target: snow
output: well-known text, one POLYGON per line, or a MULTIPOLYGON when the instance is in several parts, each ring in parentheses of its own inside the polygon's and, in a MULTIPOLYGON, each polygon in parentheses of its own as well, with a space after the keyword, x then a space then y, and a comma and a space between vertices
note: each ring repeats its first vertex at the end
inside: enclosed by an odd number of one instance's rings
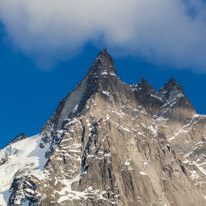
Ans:
POLYGON ((139 137, 140 136, 144 136, 145 137, 144 133, 142 132, 138 132, 139 137))
POLYGON ((139 173, 144 176, 148 175, 144 172, 142 171, 141 171, 139 173))
POLYGON ((180 93, 182 91, 175 90, 171 92, 169 98, 163 106, 160 107, 163 108, 164 108, 168 106, 171 107, 173 107, 177 102, 180 98, 184 97, 184 94, 180 93))
POLYGON ((62 123, 69 115, 74 110, 77 105, 79 105, 84 95, 85 94, 88 87, 88 78, 86 75, 86 77, 75 89, 75 90, 68 95, 65 100, 65 103, 62 110, 59 120, 58 129, 61 129, 62 123))
POLYGON ((131 159, 127 159, 124 165, 127 166, 131 165, 130 164, 131 159))
POLYGON ((165 118, 161 116, 159 116, 159 118, 158 116, 156 120, 159 122, 164 121, 168 121, 170 119, 166 118, 165 118))
POLYGON ((143 163, 144 167, 148 165, 148 162, 144 160, 143 163))
POLYGON ((77 104, 72 111, 72 113, 75 113, 78 109, 79 105, 77 104))
POLYGON ((14 155, 19 151, 16 149, 12 148, 12 145, 7 146, 4 150, 0 150, 0 159, 9 157, 10 156, 14 155))
POLYGON ((201 164, 196 164, 196 165, 201 172, 205 175, 206 175, 206 171, 202 166, 201 168, 201 164))
POLYGON ((127 159, 124 164, 124 166, 122 170, 124 170, 124 169, 126 166, 128 170, 134 170, 131 166, 131 159, 127 159))
POLYGON ((27 199, 25 202, 24 200, 21 204, 21 206, 29 206, 29 201, 27 199))
POLYGON ((108 96, 111 94, 107 91, 102 91, 102 93, 108 96))
POLYGON ((157 138, 158 133, 157 135, 158 130, 158 126, 156 125, 154 129, 153 125, 152 125, 149 127, 147 128, 150 129, 152 132, 155 138, 156 136, 157 138))
POLYGON ((206 119, 206 115, 199 115, 195 114, 192 119, 190 119, 188 123, 184 126, 182 127, 184 128, 188 128, 188 130, 192 130, 193 128, 198 122, 203 121, 206 119))
POLYGON ((102 196, 108 193, 106 192, 108 191, 101 191, 103 192, 100 194, 98 199, 108 200, 102 196))
POLYGON ((181 129, 182 130, 180 130, 173 135, 172 134, 171 138, 168 139, 168 142, 170 142, 174 140, 174 138, 175 140, 177 136, 181 134, 185 134, 189 132, 189 131, 181 129))
POLYGON ((110 72, 111 77, 112 76, 116 76, 116 74, 112 72, 110 72))
POLYGON ((103 76, 108 74, 106 70, 102 72, 101 75, 103 75, 103 76))
POLYGON ((87 126, 90 127, 91 125, 88 119, 85 121, 87 122, 87 126))
MULTIPOLYGON (((21 171, 21 175, 27 175, 27 174, 36 176, 39 179, 43 179, 44 177, 42 170, 43 170, 47 160, 45 157, 45 153, 48 149, 49 144, 48 146, 43 149, 42 150, 39 146, 42 136, 38 134, 37 135, 27 138, 12 144, 1 150, 0 155, 0 159, 4 157, 6 153, 6 155, 8 159, 8 161, 4 163, 4 164, 0 166, 0 202, 3 202, 8 200, 8 191, 13 181, 14 177, 15 176, 19 176, 18 171, 23 170, 23 174, 21 171)), ((2 206, 6 205, 5 203, 1 203, 3 204, 2 206)))
POLYGON ((151 94, 150 96, 154 97, 155 98, 161 100, 159 101, 163 101, 162 97, 159 96, 158 93, 156 94, 151 94))
POLYGON ((194 169, 191 173, 191 178, 194 180, 199 178, 200 177, 194 169))
POLYGON ((120 126, 121 129, 127 132, 131 132, 130 131, 129 129, 122 126, 120 126))
POLYGON ((61 203, 68 200, 80 200, 82 198, 86 200, 89 197, 87 196, 95 195, 100 199, 107 200, 102 196, 107 193, 106 191, 102 191, 101 194, 99 189, 95 190, 94 190, 92 186, 90 186, 83 191, 82 192, 76 191, 72 189, 72 184, 76 182, 79 182, 82 176, 82 174, 78 174, 74 179, 70 180, 61 180, 61 182, 66 186, 59 192, 58 192, 61 197, 59 198, 58 203, 61 203))
MULTIPOLYGON (((106 70, 105 70, 100 74, 103 76, 104 76, 108 75, 108 71, 106 70)), ((111 76, 116 76, 116 74, 112 71, 110 73, 111 76)), ((111 70, 112 70, 113 66, 110 66, 111 70)))
POLYGON ((126 132, 130 132, 130 130, 129 129, 119 125, 118 123, 115 123, 115 128, 119 129, 120 130, 124 130, 126 132))
POLYGON ((106 120, 109 120, 110 118, 110 117, 107 113, 106 115, 106 120))
MULTIPOLYGON (((192 129, 193 131, 194 126, 199 122, 202 120, 202 121, 205 120, 206 116, 204 115, 199 115, 195 114, 193 117, 193 118, 190 119, 187 124, 183 126, 183 128, 179 130, 180 131, 174 133, 168 140, 170 142, 176 139, 176 137, 182 134, 184 134, 189 133, 192 129)), ((188 155, 189 156, 184 156, 186 157, 190 156, 188 155)))
POLYGON ((125 113, 120 110, 119 112, 114 110, 111 110, 111 112, 117 115, 118 115, 119 118, 123 118, 127 115, 125 113))
POLYGON ((77 199, 81 199, 79 198, 85 195, 84 192, 73 191, 72 188, 72 184, 75 182, 79 181, 81 179, 81 175, 79 173, 74 179, 70 180, 64 180, 60 181, 66 186, 58 193, 63 197, 59 197, 61 198, 57 201, 60 203, 66 200, 77 199))
POLYGON ((5 190, 4 192, 0 192, 0 202, 1 206, 7 206, 7 203, 9 199, 9 190, 5 190))

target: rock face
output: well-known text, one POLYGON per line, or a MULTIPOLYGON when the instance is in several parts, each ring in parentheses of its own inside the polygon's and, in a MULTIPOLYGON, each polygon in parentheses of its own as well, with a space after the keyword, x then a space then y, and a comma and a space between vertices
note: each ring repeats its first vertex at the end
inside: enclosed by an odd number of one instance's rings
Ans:
POLYGON ((21 139, 12 143, 0 152, 0 196, 0 205, 18 206, 22 205, 35 206, 46 206, 50 205, 59 206, 101 205, 106 206, 114 205, 123 206, 192 206, 196 205, 201 206, 206 205, 206 153, 206 115, 197 115, 191 103, 185 95, 182 87, 172 78, 158 92, 143 79, 141 83, 129 86, 120 80, 111 57, 104 49, 97 57, 85 77, 67 97, 62 100, 54 114, 42 129, 41 133, 35 136, 21 139), (22 163, 20 167, 15 166, 18 161, 22 163), (8 177, 6 171, 12 171, 8 177), (24 144, 31 148, 26 150, 24 144))

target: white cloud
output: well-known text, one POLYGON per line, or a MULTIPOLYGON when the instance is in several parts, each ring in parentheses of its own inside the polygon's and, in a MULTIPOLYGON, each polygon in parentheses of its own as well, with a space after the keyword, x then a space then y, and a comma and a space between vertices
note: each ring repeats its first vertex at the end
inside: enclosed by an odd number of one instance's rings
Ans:
POLYGON ((40 64, 43 64, 49 67, 59 61, 72 58, 80 52, 83 46, 88 42, 92 42, 96 45, 103 45, 111 50, 117 55, 124 55, 139 56, 158 64, 167 64, 179 68, 189 67, 197 71, 206 71, 206 12, 204 0, 101 0, 0 0, 0 19, 4 25, 9 37, 13 42, 22 52, 31 57, 40 64))

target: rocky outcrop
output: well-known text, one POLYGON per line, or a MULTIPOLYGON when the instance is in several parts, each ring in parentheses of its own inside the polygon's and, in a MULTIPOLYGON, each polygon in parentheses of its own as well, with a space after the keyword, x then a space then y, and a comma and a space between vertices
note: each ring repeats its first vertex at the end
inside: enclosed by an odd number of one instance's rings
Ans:
POLYGON ((13 139, 12 139, 8 145, 9 145, 22 140, 28 137, 24 134, 26 133, 21 133, 18 135, 13 139))
MULTIPOLYGON (((183 88, 172 78, 158 92, 143 79, 141 83, 129 86, 120 80, 111 57, 104 49, 97 57, 85 77, 68 96, 61 101, 55 113, 43 128, 39 136, 38 151, 42 151, 46 159, 43 169, 36 174, 37 167, 26 166, 16 172, 13 178, 8 201, 8 205, 49 206, 47 205, 62 206, 98 205, 105 206, 115 205, 122 206, 164 206, 189 206, 198 205, 202 206, 206 204, 205 192, 206 173, 204 168, 206 164, 205 155, 205 148, 206 120, 205 116, 197 115, 192 105, 184 93, 183 88)), ((3 190, 0 184, 0 195, 3 190)), ((13 160, 9 156, 8 162, 13 160)), ((4 167, 8 163, 3 163, 4 167)))
POLYGON ((192 118, 196 113, 193 106, 187 97, 185 96, 183 88, 179 85, 173 77, 165 84, 165 86, 158 91, 155 91, 155 89, 147 83, 147 80, 143 78, 141 83, 140 81, 137 85, 131 85, 131 87, 135 94, 137 100, 139 104, 141 104, 151 115, 155 115, 158 117, 168 118, 170 121, 179 122, 184 122, 190 118, 192 118))

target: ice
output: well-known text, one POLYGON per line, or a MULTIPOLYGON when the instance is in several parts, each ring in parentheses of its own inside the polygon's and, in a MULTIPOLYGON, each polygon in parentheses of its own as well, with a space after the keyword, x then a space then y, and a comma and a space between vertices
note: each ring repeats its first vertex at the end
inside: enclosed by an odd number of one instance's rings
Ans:
POLYGON ((0 150, 0 161, 2 158, 6 158, 10 156, 14 155, 18 153, 18 150, 12 147, 14 146, 10 145, 9 146, 2 150, 0 150))

